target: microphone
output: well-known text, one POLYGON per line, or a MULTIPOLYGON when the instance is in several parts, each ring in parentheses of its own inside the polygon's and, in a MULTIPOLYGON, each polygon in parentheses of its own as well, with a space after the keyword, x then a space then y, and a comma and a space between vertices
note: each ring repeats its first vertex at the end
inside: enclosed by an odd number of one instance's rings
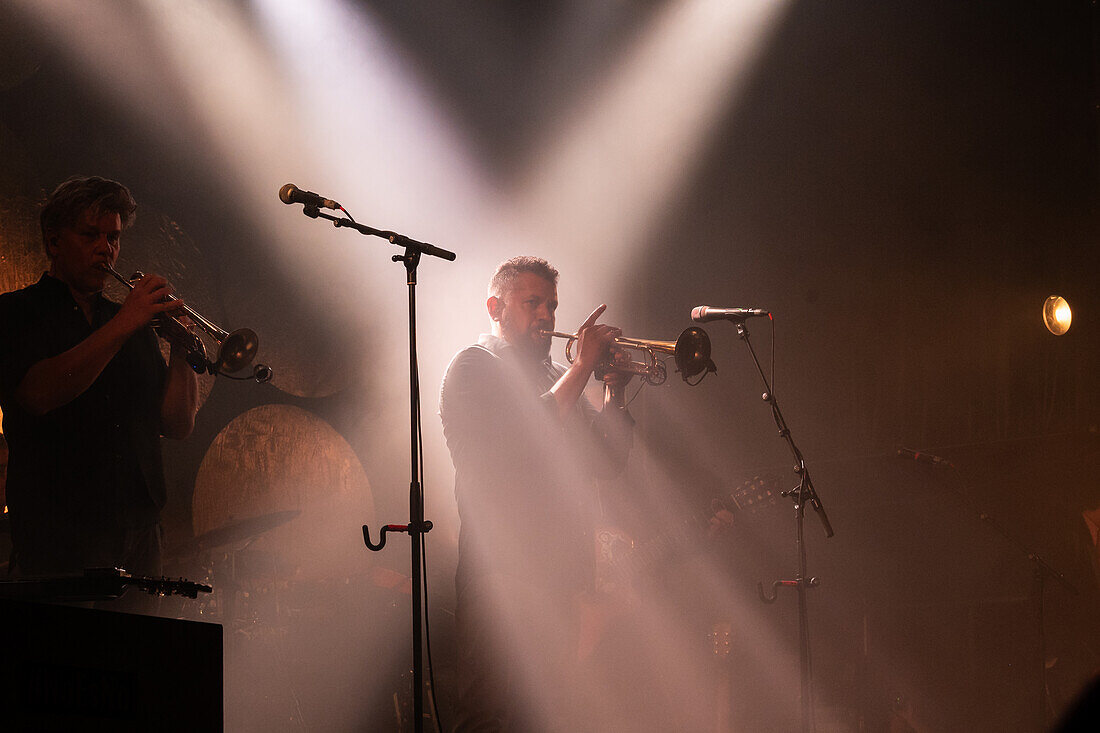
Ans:
POLYGON ((298 203, 308 206, 338 210, 342 208, 339 203, 310 191, 305 191, 300 189, 293 184, 289 183, 283 186, 279 191, 279 197, 282 202, 287 205, 298 203))
POLYGON ((925 453, 902 447, 897 449, 896 455, 901 458, 911 459, 920 462, 929 464, 954 468, 953 464, 948 460, 942 457, 927 453, 925 453))
POLYGON ((770 316, 770 312, 765 309, 755 308, 720 308, 709 306, 697 306, 691 311, 691 319, 696 322, 705 322, 722 319, 735 320, 742 320, 749 317, 762 316, 770 316))

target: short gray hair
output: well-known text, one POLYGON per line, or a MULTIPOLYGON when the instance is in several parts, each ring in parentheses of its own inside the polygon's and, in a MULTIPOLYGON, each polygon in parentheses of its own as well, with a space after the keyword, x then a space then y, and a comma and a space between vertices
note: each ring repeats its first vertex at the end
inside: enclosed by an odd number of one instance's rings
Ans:
POLYGON ((559 278, 559 273, 546 259, 530 256, 517 256, 503 262, 497 267, 489 283, 487 295, 500 298, 510 290, 518 276, 523 273, 532 273, 545 279, 556 286, 559 278))

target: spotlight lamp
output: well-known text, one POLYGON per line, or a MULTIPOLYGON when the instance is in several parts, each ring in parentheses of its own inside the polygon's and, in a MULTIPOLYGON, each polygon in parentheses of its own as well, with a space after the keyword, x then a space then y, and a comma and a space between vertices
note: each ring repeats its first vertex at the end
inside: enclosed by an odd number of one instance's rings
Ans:
POLYGON ((1072 312, 1068 303, 1062 296, 1051 295, 1045 301, 1043 307, 1043 321, 1047 329, 1053 334, 1058 336, 1063 335, 1069 330, 1072 320, 1072 312))

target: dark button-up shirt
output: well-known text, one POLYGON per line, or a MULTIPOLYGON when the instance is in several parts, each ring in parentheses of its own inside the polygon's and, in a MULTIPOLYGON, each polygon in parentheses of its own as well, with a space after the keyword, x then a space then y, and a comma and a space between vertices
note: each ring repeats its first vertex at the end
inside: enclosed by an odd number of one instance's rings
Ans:
POLYGON ((118 312, 121 306, 99 295, 90 324, 64 283, 46 274, 34 285, 0 296, 0 402, 4 415, 4 433, 9 445, 7 497, 15 530, 46 524, 56 527, 73 522, 104 522, 122 526, 142 526, 154 522, 166 499, 160 442, 160 408, 165 386, 167 369, 151 327, 143 329, 129 338, 91 386, 72 401, 38 417, 28 412, 15 400, 15 391, 33 364, 58 355, 79 344, 118 312))

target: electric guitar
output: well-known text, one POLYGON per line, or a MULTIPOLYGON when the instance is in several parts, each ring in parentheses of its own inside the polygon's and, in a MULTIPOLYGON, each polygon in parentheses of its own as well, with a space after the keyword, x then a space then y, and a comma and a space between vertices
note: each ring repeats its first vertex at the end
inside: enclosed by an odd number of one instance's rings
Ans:
POLYGON ((647 573, 700 536, 705 535, 719 511, 754 515, 775 506, 780 492, 776 481, 756 477, 741 485, 724 499, 712 501, 708 512, 697 513, 683 518, 669 529, 641 544, 635 543, 628 534, 616 528, 608 526, 597 528, 595 533, 596 569, 596 592, 613 592, 629 586, 634 579, 647 573))
POLYGON ((707 535, 711 528, 723 524, 718 515, 721 511, 751 515, 771 511, 777 503, 781 489, 777 481, 756 477, 740 485, 723 500, 713 500, 707 510, 683 518, 667 530, 643 543, 636 543, 626 532, 611 526, 598 527, 594 533, 595 565, 595 592, 580 599, 580 629, 578 641, 578 657, 581 661, 590 656, 614 619, 630 611, 636 602, 632 589, 634 581, 650 572, 675 554, 707 535))

